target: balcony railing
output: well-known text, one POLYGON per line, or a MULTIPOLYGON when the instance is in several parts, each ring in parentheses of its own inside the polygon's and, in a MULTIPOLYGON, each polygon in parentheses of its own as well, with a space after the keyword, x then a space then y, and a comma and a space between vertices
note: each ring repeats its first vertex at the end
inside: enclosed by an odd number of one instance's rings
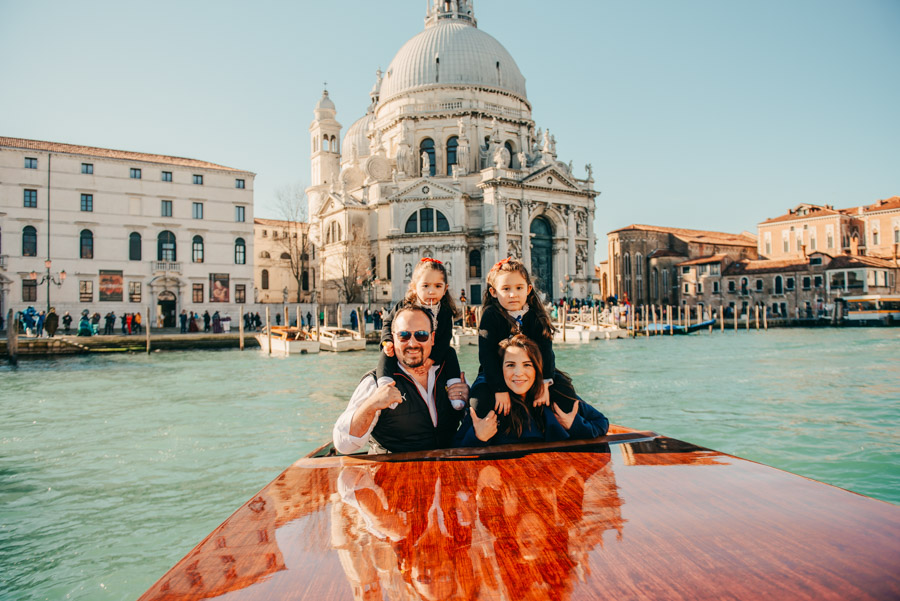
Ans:
POLYGON ((496 104, 474 100, 456 100, 447 102, 423 103, 406 105, 401 108, 401 114, 452 113, 473 110, 479 110, 487 113, 500 115, 512 118, 522 118, 524 110, 504 106, 496 104))
POLYGON ((151 261, 153 272, 167 272, 182 273, 182 267, 180 262, 156 261, 151 261))

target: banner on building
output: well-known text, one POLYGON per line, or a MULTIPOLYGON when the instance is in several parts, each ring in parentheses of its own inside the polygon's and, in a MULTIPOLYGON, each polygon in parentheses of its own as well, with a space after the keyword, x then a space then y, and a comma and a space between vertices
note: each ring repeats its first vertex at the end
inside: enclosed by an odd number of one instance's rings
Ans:
POLYGON ((123 302, 123 271, 99 270, 99 302, 123 302))
POLYGON ((210 302, 229 302, 229 298, 230 274, 216 274, 210 273, 210 291, 209 298, 210 302))

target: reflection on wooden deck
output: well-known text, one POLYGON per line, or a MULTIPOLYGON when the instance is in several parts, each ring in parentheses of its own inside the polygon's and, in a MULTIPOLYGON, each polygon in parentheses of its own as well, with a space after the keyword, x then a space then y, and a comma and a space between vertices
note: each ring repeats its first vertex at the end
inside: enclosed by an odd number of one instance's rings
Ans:
POLYGON ((142 600, 198 600, 219 597, 230 600, 309 599, 721 599, 897 599, 900 592, 900 508, 744 460, 663 437, 627 434, 620 428, 613 435, 587 444, 542 445, 540 452, 526 446, 385 456, 305 458, 297 462, 221 525, 143 595, 142 600))

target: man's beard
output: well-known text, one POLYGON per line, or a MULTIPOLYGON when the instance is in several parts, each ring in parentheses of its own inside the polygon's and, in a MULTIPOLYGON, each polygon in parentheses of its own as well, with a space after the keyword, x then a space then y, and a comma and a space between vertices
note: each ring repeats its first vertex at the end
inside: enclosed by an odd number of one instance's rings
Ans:
POLYGON ((406 367, 411 368, 416 368, 420 367, 424 364, 425 360, 425 355, 424 350, 420 347, 417 349, 412 349, 408 348, 404 354, 398 358, 399 362, 406 367), (406 353, 409 353, 411 351, 417 351, 420 353, 420 357, 416 360, 408 360, 406 353))

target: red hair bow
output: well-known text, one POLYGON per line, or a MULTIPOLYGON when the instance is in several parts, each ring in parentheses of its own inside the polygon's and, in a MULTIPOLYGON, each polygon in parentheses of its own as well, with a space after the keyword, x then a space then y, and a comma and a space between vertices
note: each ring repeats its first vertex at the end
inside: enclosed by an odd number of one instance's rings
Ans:
POLYGON ((501 260, 497 262, 494 266, 494 268, 497 268, 504 264, 509 262, 512 258, 513 257, 508 257, 506 258, 501 260))
POLYGON ((420 262, 432 262, 438 264, 442 264, 442 262, 436 259, 428 257, 425 257, 420 260, 420 262))

